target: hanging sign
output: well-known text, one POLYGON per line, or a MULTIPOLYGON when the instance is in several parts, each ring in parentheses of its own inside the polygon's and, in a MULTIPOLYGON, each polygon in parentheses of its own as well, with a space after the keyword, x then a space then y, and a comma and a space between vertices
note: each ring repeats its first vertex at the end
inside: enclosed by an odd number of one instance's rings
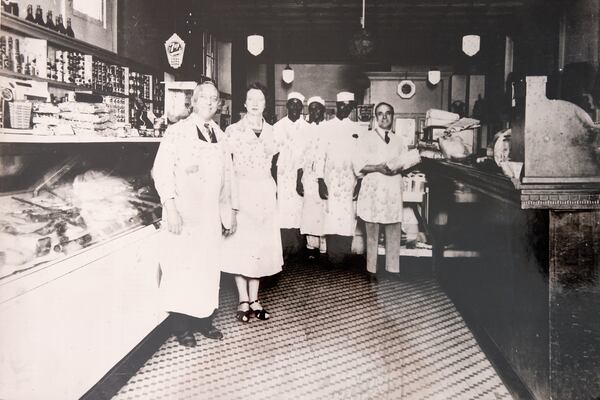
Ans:
POLYGON ((397 92, 400 97, 404 99, 408 99, 414 96, 416 91, 416 88, 414 83, 410 80, 404 80, 399 83, 397 88, 397 92))
POLYGON ((169 64, 173 68, 178 69, 182 64, 185 47, 185 43, 175 32, 165 43, 165 48, 169 64))

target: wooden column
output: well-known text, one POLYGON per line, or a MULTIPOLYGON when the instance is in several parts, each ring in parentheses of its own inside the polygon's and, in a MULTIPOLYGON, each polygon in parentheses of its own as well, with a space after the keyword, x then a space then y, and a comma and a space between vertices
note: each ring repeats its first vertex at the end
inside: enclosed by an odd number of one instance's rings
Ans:
POLYGON ((597 399, 600 395, 600 210, 557 211, 553 209, 550 214, 550 386, 552 399, 597 399))

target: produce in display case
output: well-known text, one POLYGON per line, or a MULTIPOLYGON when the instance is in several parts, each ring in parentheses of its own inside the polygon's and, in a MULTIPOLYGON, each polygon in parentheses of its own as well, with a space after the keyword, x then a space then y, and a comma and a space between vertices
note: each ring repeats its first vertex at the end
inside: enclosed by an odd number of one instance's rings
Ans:
POLYGON ((100 151, 89 148, 74 156, 57 152, 61 155, 21 154, 0 156, 2 164, 6 166, 1 174, 0 181, 3 192, 0 196, 0 279, 73 254, 85 248, 105 241, 136 228, 159 221, 161 214, 160 201, 156 193, 149 173, 155 152, 143 147, 144 151, 123 150, 116 156, 106 148, 100 151))

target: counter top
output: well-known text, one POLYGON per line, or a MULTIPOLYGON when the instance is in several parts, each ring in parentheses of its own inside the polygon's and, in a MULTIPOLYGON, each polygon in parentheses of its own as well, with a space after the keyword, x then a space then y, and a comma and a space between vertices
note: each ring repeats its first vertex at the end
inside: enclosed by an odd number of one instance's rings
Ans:
POLYGON ((511 179, 503 175, 500 170, 496 171, 492 168, 457 162, 446 160, 436 160, 423 158, 423 168, 430 174, 437 176, 454 179, 477 191, 500 200, 508 202, 516 205, 520 205, 520 193, 518 189, 519 182, 511 179))
POLYGON ((587 209, 600 209, 600 186, 595 181, 588 179, 583 179, 579 181, 571 179, 563 182, 534 183, 522 182, 517 179, 511 179, 503 175, 501 171, 484 165, 476 165, 445 160, 435 160, 423 158, 423 169, 431 174, 453 179, 477 191, 503 201, 518 205, 523 209, 547 209, 564 210, 587 209))

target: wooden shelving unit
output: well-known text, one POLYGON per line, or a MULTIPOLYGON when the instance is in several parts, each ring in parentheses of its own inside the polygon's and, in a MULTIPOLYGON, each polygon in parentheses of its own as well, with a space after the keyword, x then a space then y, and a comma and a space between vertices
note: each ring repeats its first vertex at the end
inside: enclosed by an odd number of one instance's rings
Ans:
POLYGON ((24 19, 15 16, 2 11, 1 15, 2 29, 9 31, 28 37, 47 40, 48 44, 57 47, 64 48, 95 56, 106 62, 127 66, 135 70, 144 71, 162 74, 163 71, 158 70, 156 67, 139 63, 139 62, 122 57, 115 53, 93 45, 75 38, 71 38, 44 27, 29 22, 24 19))
MULTIPOLYGON (((92 92, 97 94, 118 97, 128 97, 128 95, 121 93, 110 92, 98 90, 82 86, 77 85, 73 83, 63 82, 41 77, 32 75, 28 75, 19 73, 4 69, 0 69, 0 76, 4 76, 24 80, 30 80, 42 82, 47 82, 49 86, 62 89, 74 91, 88 92, 92 92)), ((151 102, 151 100, 143 99, 146 102, 151 102)))

